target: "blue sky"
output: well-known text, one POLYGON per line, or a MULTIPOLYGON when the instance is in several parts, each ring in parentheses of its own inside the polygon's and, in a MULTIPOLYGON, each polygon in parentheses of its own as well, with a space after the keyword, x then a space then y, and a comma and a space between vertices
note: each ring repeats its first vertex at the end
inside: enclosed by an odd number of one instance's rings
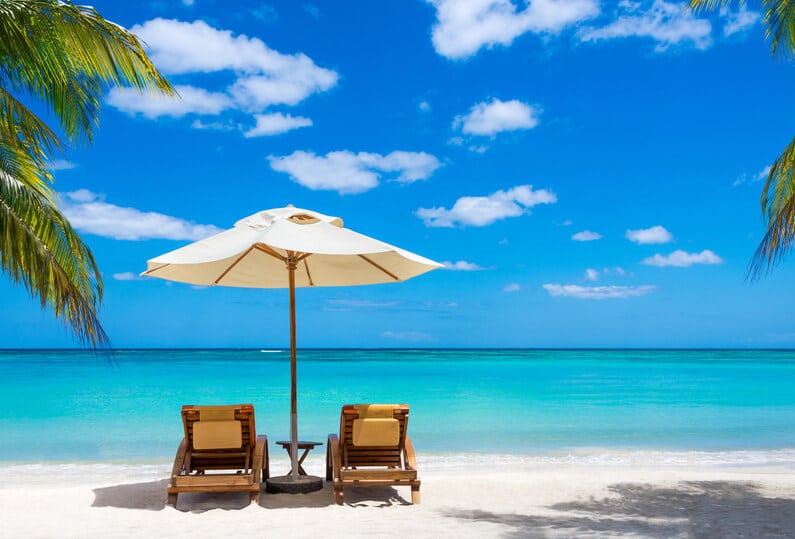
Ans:
MULTIPOLYGON (((219 0, 115 2, 93 2, 103 16, 133 30, 147 43, 152 59, 180 91, 181 101, 110 89, 93 144, 52 161, 64 210, 96 254, 107 288, 101 319, 116 347, 284 347, 288 344, 287 291, 194 287, 138 277, 148 259, 225 228, 260 210, 292 204, 343 218, 348 227, 444 263, 448 267, 397 285, 298 290, 298 343, 306 347, 795 347, 795 323, 790 315, 795 269, 790 259, 757 284, 745 282, 745 269, 764 230, 758 203, 765 170, 795 134, 790 99, 795 63, 771 58, 755 2, 706 15, 691 13, 678 1, 516 0, 349 2, 223 2, 219 0)), ((22 290, 3 282, 2 341, 4 347, 75 346, 70 334, 22 290)))

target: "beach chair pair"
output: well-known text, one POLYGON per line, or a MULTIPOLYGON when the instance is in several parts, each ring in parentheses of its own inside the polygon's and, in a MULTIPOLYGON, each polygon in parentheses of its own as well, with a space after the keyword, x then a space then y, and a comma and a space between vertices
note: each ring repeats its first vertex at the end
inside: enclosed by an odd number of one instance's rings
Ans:
MULTIPOLYGON (((228 406, 182 406, 184 438, 179 446, 167 488, 167 504, 176 507, 178 495, 185 492, 248 492, 252 502, 259 503, 260 484, 269 478, 269 464, 267 436, 256 434, 253 405, 247 404, 228 406)), ((331 434, 328 439, 326 463, 326 480, 333 482, 335 503, 343 504, 344 487, 393 486, 407 486, 411 488, 412 503, 419 503, 420 481, 417 476, 416 459, 410 437, 406 433, 409 409, 407 405, 371 405, 346 405, 341 408, 340 435, 331 434)))

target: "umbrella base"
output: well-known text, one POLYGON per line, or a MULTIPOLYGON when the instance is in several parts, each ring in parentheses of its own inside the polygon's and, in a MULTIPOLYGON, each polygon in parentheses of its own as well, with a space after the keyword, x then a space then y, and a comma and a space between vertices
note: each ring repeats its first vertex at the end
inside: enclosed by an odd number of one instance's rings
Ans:
POLYGON ((295 481, 291 475, 285 476, 278 476, 267 479, 266 484, 266 492, 272 493, 302 494, 316 491, 323 488, 323 481, 320 477, 304 475, 299 475, 295 481))

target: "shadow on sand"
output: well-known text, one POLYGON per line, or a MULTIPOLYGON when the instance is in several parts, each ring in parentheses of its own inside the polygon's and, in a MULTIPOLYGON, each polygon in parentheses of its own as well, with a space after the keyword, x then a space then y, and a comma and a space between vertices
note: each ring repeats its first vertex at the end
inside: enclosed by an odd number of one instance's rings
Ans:
MULTIPOLYGON (((168 479, 156 481, 118 485, 93 489, 95 498, 92 507, 110 507, 157 511, 166 508, 166 488, 168 479)), ((185 493, 179 495, 177 507, 180 511, 194 512, 198 513, 214 509, 239 510, 250 506, 248 493, 185 493)), ((259 503, 262 508, 270 509, 308 507, 324 507, 334 504, 333 489, 330 483, 325 483, 323 489, 307 494, 269 494, 261 491, 259 503)), ((370 488, 353 488, 345 489, 345 505, 353 507, 386 507, 394 505, 410 505, 409 501, 399 495, 396 489, 389 487, 374 487, 370 488)))
POLYGON ((617 496, 608 498, 555 504, 548 508, 562 512, 560 516, 539 516, 515 514, 503 514, 481 511, 446 510, 442 513, 448 517, 498 523, 513 529, 505 535, 510 538, 569 536, 590 536, 621 535, 660 538, 684 537, 703 538, 791 538, 795 532, 795 500, 762 497, 755 484, 746 482, 706 481, 702 482, 682 482, 675 488, 663 488, 642 484, 617 483, 608 488, 617 496))

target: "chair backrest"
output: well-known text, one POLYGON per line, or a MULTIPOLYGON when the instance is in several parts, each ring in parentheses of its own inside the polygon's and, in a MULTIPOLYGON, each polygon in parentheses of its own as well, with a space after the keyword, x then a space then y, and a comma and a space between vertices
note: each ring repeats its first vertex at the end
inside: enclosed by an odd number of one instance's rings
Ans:
POLYGON ((402 467, 402 452, 405 440, 408 419, 409 407, 405 404, 360 404, 343 406, 341 413, 340 440, 344 466, 377 466, 402 467))
POLYGON ((185 436, 188 446, 192 450, 204 451, 221 450, 247 450, 253 448, 256 443, 256 435, 253 405, 248 404, 223 406, 202 406, 186 405, 182 407, 182 414, 185 436))

